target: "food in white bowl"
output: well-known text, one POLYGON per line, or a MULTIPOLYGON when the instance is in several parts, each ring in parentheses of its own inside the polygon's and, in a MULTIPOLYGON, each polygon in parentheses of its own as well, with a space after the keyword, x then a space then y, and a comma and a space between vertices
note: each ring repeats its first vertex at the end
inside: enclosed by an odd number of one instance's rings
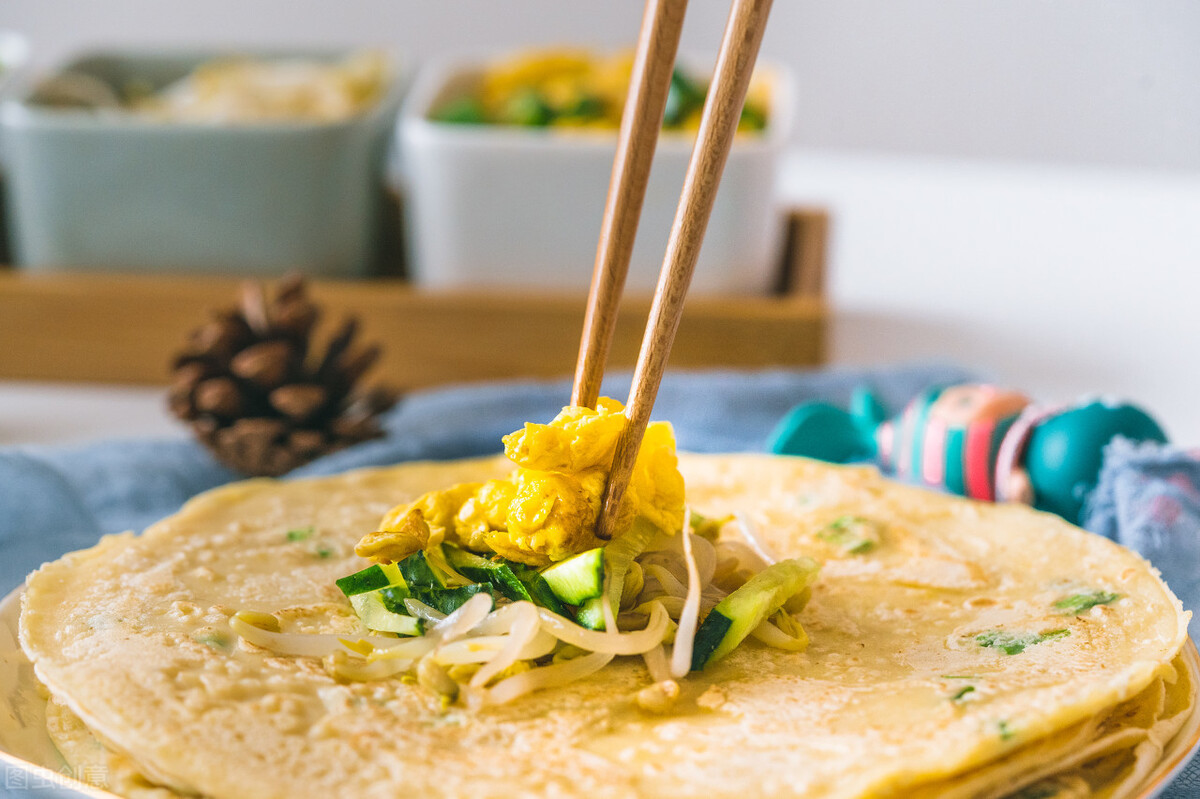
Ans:
MULTIPOLYGON (((417 283, 435 288, 510 287, 548 291, 587 292, 618 137, 612 122, 620 113, 611 100, 596 118, 569 112, 572 103, 586 107, 588 96, 566 81, 541 80, 551 86, 532 98, 528 92, 513 92, 497 111, 503 119, 506 106, 519 121, 521 109, 547 124, 466 124, 463 101, 480 95, 485 113, 490 105, 488 85, 495 58, 481 57, 437 61, 424 66, 400 115, 397 179, 405 191, 411 276, 417 283)), ((691 287, 695 294, 769 294, 777 285, 784 223, 774 188, 780 154, 791 132, 793 90, 789 74, 780 67, 763 65, 751 98, 757 111, 729 155, 691 287)), ((694 141, 695 104, 690 113, 680 115, 679 129, 663 131, 658 143, 627 282, 630 292, 651 293, 657 278, 694 141)), ((705 70, 686 59, 681 68, 695 86, 703 86, 705 70)), ((595 80, 606 85, 620 84, 621 70, 609 70, 595 80)), ((612 96, 606 89, 589 93, 601 98, 612 96)))

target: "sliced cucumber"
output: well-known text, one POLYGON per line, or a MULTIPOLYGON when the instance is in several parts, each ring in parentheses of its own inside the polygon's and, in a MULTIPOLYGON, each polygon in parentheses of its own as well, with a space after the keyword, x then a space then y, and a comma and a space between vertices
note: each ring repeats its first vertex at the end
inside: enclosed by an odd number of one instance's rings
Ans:
POLYGON ((477 594, 485 594, 492 598, 492 606, 495 606, 495 592, 491 585, 487 584, 478 583, 454 588, 431 588, 413 589, 412 597, 447 615, 456 610, 477 594))
POLYGON ((810 558, 798 558, 778 562, 761 571, 715 606, 697 630, 693 647, 692 670, 699 670, 725 656, 739 644, 765 619, 781 607, 790 598, 808 589, 815 580, 820 566, 810 558))
POLYGON ((547 582, 536 569, 522 564, 512 564, 514 572, 526 588, 533 602, 554 612, 559 615, 566 616, 570 615, 568 608, 554 593, 547 582))
POLYGON ((375 564, 360 571, 337 580, 336 584, 347 597, 369 592, 396 585, 405 585, 405 580, 397 564, 375 564))
POLYGON ((588 600, 602 595, 604 580, 604 548, 600 547, 587 551, 555 564, 541 571, 541 576, 549 586, 554 595, 567 604, 580 605, 588 600))
POLYGON ((439 582, 447 588, 461 587, 470 584, 471 580, 459 573, 447 562, 444 545, 440 545, 424 549, 424 557, 439 582))
POLYGON ((420 588, 447 588, 447 581, 440 571, 432 567, 424 551, 419 551, 407 557, 397 564, 405 582, 413 590, 420 588))
POLYGON ((575 614, 575 621, 582 626, 594 630, 606 630, 606 625, 603 610, 605 598, 601 596, 586 600, 578 609, 575 614))
POLYGON ((408 636, 418 636, 423 634, 423 622, 418 618, 393 612, 386 607, 381 592, 390 589, 384 589, 352 595, 350 601, 356 613, 364 625, 370 630, 381 632, 390 632, 408 636))
POLYGON ((530 592, 507 562, 490 560, 457 547, 444 545, 443 550, 449 565, 469 580, 479 583, 490 584, 503 596, 513 601, 532 600, 530 592))
POLYGON ((403 615, 411 615, 404 603, 405 599, 411 596, 407 586, 390 586, 379 591, 380 597, 386 609, 393 613, 397 613, 403 615))

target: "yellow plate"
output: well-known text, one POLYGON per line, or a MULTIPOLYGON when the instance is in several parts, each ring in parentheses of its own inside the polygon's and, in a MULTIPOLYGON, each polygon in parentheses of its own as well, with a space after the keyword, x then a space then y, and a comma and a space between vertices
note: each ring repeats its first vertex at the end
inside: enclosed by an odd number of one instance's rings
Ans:
MULTIPOLYGON (((34 677, 32 666, 19 647, 17 636, 22 588, 17 588, 0 601, 0 772, 0 789, 58 789, 55 797, 88 797, 92 799, 117 799, 112 794, 69 777, 67 766, 53 745, 46 731, 46 701, 34 677)), ((1197 703, 1177 735, 1166 746, 1161 760, 1139 788, 1134 799, 1153 799, 1161 794, 1200 746, 1200 703, 1197 703)), ((1200 685, 1200 655, 1192 639, 1185 644, 1184 660, 1193 680, 1200 685)))

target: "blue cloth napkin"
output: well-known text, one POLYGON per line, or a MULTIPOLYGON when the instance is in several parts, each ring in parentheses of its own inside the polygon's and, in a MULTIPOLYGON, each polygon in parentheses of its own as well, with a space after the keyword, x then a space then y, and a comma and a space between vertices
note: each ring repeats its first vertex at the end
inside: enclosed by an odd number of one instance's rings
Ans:
MULTIPOLYGON (((184 440, 106 442, 74 447, 0 449, 0 589, 17 586, 29 571, 63 553, 92 545, 102 534, 141 529, 173 512, 191 496, 238 478, 194 443, 184 440)), ((696 452, 761 451, 775 423, 796 403, 819 400, 845 407, 855 386, 869 385, 888 409, 897 409, 924 387, 973 379, 973 375, 956 367, 935 365, 841 370, 671 373, 663 380, 654 417, 673 422, 681 449, 696 452)), ((385 418, 387 437, 332 454, 294 471, 291 476, 330 475, 350 469, 421 459, 448 459, 500 452, 500 438, 530 420, 548 420, 570 400, 568 381, 528 381, 460 386, 411 394, 385 418)), ((1101 532, 1143 552, 1167 571, 1158 557, 1176 558, 1176 544, 1155 536, 1156 521, 1133 510, 1142 494, 1131 488, 1116 465, 1101 487, 1112 486, 1112 500, 1097 501, 1092 513, 1101 532)), ((1200 795, 1200 762, 1193 762, 1184 776, 1162 796, 1166 799, 1194 799, 1200 795)), ((1186 560, 1172 563, 1194 602, 1200 551, 1188 550, 1186 560)), ((0 796, 54 797, 79 795, 39 786, 0 785, 0 796)), ((623 398, 628 393, 629 375, 617 375, 605 381, 603 394, 623 398)))
POLYGON ((1149 442, 1138 444, 1119 437, 1106 447, 1100 479, 1086 506, 1083 525, 1087 528, 1140 553, 1155 565, 1186 608, 1196 614, 1200 607, 1200 452, 1149 442))
MULTIPOLYGON (((1084 526, 1140 553, 1156 566, 1186 608, 1195 615, 1200 609, 1200 452, 1149 442, 1137 444, 1119 437, 1106 448, 1100 480, 1087 505, 1084 526)), ((1163 794, 1163 799, 1195 799, 1200 796, 1200 757, 1195 757, 1163 794)))
MULTIPOLYGON (((0 449, 0 591, 16 587, 30 570, 69 551, 93 545, 101 535, 129 530, 137 531, 174 512, 191 496, 238 478, 216 462, 198 445, 186 440, 103 442, 84 446, 0 449)), ((899 405, 930 383, 968 379, 963 370, 945 365, 871 370, 704 372, 669 374, 663 381, 653 416, 673 422, 681 449, 699 452, 762 450, 772 427, 793 404, 816 399, 845 404, 855 386, 867 382, 880 391, 884 401, 899 405)), ((500 438, 530 420, 550 420, 570 399, 568 381, 527 381, 470 385, 412 393, 383 420, 388 436, 326 456, 292 472, 291 477, 329 475, 355 468, 422 459, 450 459, 500 452, 500 438)), ((631 378, 625 373, 604 382, 605 395, 625 398, 631 378)))

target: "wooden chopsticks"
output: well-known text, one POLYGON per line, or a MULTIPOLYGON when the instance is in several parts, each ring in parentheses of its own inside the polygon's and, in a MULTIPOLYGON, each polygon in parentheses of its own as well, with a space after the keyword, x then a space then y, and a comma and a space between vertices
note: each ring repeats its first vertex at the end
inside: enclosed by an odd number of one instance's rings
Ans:
MULTIPOLYGON (((721 177, 735 135, 772 0, 734 0, 731 9, 667 247, 626 406, 628 420, 616 448, 596 532, 600 539, 611 540, 616 512, 627 487, 672 346, 721 177)), ((627 250, 618 281, 600 272, 601 256, 593 280, 587 319, 607 320, 609 338, 628 265, 627 250)), ((603 334, 602 322, 596 322, 597 333, 586 323, 576 380, 577 395, 584 375, 587 391, 597 390, 609 341, 593 341, 592 336, 603 334), (593 363, 598 356, 600 366, 584 369, 583 362, 593 363)), ((636 125, 624 117, 618 154, 635 144, 627 137, 644 125, 655 127, 655 139, 662 116, 661 107, 653 118, 636 125)), ((613 197, 621 186, 610 186, 609 207, 629 213, 629 198, 613 197)), ((615 245, 602 239, 600 249, 632 246, 632 232, 628 233, 630 240, 615 245)), ((603 236, 610 235, 618 226, 607 221, 607 213, 603 236)), ((642 196, 636 197, 636 207, 640 210, 642 196)), ((649 113, 647 101, 639 113, 649 113)), ((654 72, 661 81, 661 69, 654 72)))
POLYGON ((618 307, 628 269, 654 153, 664 113, 688 0, 647 0, 632 71, 630 88, 624 109, 595 263, 572 392, 571 405, 593 407, 599 396, 600 386, 615 327, 618 307))

